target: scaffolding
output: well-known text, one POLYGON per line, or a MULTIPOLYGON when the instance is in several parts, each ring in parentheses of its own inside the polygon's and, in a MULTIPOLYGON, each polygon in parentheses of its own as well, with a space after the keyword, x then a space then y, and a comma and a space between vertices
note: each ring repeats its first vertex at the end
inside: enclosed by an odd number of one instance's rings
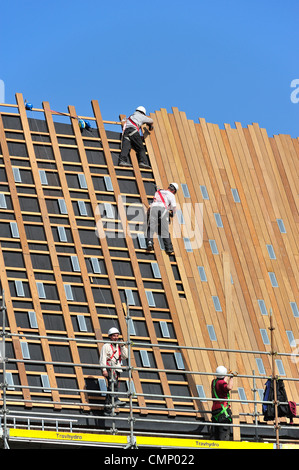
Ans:
MULTIPOLYGON (((204 438, 203 434, 196 435, 180 432, 158 432, 159 426, 164 421, 158 418, 151 419, 151 423, 156 423, 156 430, 150 433, 136 429, 136 424, 146 427, 147 418, 139 415, 143 408, 133 402, 139 396, 149 396, 153 399, 161 398, 166 399, 165 395, 151 394, 139 394, 135 392, 132 374, 133 370, 141 371, 145 368, 137 367, 133 368, 130 359, 133 342, 129 332, 130 310, 128 305, 124 305, 128 334, 127 341, 119 341, 119 344, 125 344, 128 348, 128 360, 126 366, 122 366, 123 370, 128 372, 128 392, 117 392, 117 395, 127 399, 129 410, 126 415, 118 414, 114 398, 116 394, 112 383, 112 388, 109 393, 106 389, 106 394, 110 393, 112 397, 111 414, 104 417, 111 425, 110 429, 87 428, 88 435, 100 433, 100 438, 94 440, 89 437, 88 445, 102 446, 109 445, 125 448, 138 448, 138 442, 143 442, 140 437, 148 438, 148 445, 162 446, 165 439, 174 438, 177 446, 178 440, 182 440, 181 446, 189 446, 192 438, 199 446, 200 440, 204 438), (128 430, 119 430, 116 425, 121 422, 128 423, 128 430), (110 438, 117 435, 116 441, 110 438)), ((73 431, 82 432, 81 419, 87 420, 85 415, 58 412, 41 413, 17 410, 11 411, 8 404, 7 394, 9 387, 6 371, 8 362, 16 363, 21 360, 6 358, 6 340, 16 335, 6 331, 5 320, 6 307, 3 293, 1 306, 2 320, 1 360, 3 375, 3 380, 0 386, 2 390, 2 407, 0 414, 1 437, 4 449, 10 449, 9 441, 17 438, 22 441, 34 441, 33 437, 28 438, 26 432, 33 430, 39 431, 46 434, 40 438, 44 443, 53 443, 53 437, 47 437, 54 430, 57 435, 63 436, 63 444, 70 443, 76 446, 76 441, 72 437, 69 443, 65 434, 70 437, 73 431), (16 429, 22 430, 21 435, 14 433, 16 429)), ((272 354, 272 373, 271 377, 256 375, 254 370, 250 375, 240 375, 239 377, 252 379, 254 399, 245 402, 253 404, 254 412, 246 414, 252 417, 252 424, 239 422, 240 416, 230 424, 234 439, 234 431, 244 427, 253 431, 255 442, 262 441, 259 435, 263 430, 267 430, 267 441, 269 441, 269 431, 274 428, 275 434, 275 448, 281 448, 280 434, 282 430, 293 430, 296 426, 281 422, 279 418, 278 406, 288 404, 277 401, 277 382, 279 378, 276 373, 274 357, 281 355, 288 356, 289 354, 276 352, 273 347, 274 335, 272 316, 270 314, 271 352, 243 350, 218 349, 219 352, 230 352, 238 354, 272 354), (265 380, 271 378, 274 382, 274 401, 257 400, 256 379, 265 380), (258 410, 258 406, 265 404, 274 405, 275 415, 273 426, 259 422, 259 417, 263 415, 258 410)), ((171 398, 190 400, 197 403, 217 400, 215 398, 187 396, 171 396, 171 398)), ((219 426, 218 422, 214 424, 205 417, 211 412, 199 408, 191 411, 205 416, 199 424, 207 426, 219 426)), ((92 419, 103 419, 101 405, 89 403, 90 410, 96 410, 98 414, 92 411, 92 419)), ((186 424, 190 424, 190 420, 168 418, 167 423, 173 423, 177 429, 186 424)), ((185 369, 183 374, 216 376, 214 372, 189 371, 185 369)), ((77 393, 89 393, 102 395, 104 391, 86 390, 75 389, 77 393)), ((50 364, 45 361, 29 360, 23 360, 23 364, 50 364)), ((139 346, 163 347, 164 346, 138 342, 139 346)), ((159 409, 154 406, 146 406, 146 412, 153 412, 159 409)), ((95 367, 95 364, 70 364, 74 366, 95 367)), ((231 406, 243 401, 239 399, 230 399, 231 406)), ((43 405, 55 405, 53 401, 42 400, 43 405)), ((44 387, 28 386, 29 389, 44 390, 44 387)), ((66 392, 75 390, 58 388, 54 390, 66 392)), ((52 366, 66 364, 62 362, 51 362, 52 366)), ((163 369, 164 373, 173 373, 178 371, 163 369)), ((284 380, 299 381, 299 379, 285 377, 284 380)), ((190 348, 196 350, 210 350, 210 348, 190 348)), ((175 346, 180 349, 189 349, 188 346, 175 346)), ((77 341, 73 338, 62 338, 67 341, 77 341)), ((160 371, 156 367, 145 370, 160 371)), ((86 407, 86 403, 79 403, 82 408, 86 407)), ((10 398, 9 403, 13 406, 14 400, 10 398)), ((53 391, 53 387, 47 387, 47 391, 53 391)), ((17 399, 18 406, 23 400, 17 399)), ((24 388, 23 384, 14 388, 24 388)), ((34 335, 34 339, 43 337, 34 335)), ((299 443, 298 438, 292 443, 299 443)), ((104 344, 105 341, 94 340, 104 344)), ((299 354, 293 354, 294 357, 299 357, 299 354)), ((82 445, 82 439, 77 443, 82 445)), ((112 369, 117 367, 107 366, 112 369)), ((32 335, 21 335, 28 337, 32 335)))

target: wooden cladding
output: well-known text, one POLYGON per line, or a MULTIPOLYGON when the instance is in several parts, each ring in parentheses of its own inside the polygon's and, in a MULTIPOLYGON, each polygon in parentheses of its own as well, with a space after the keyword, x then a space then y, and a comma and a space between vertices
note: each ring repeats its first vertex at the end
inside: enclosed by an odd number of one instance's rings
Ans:
MULTIPOLYGON (((129 301, 132 320, 130 328, 134 338, 132 359, 134 387, 138 395, 134 403, 146 415, 149 406, 160 407, 158 412, 175 416, 189 412, 207 419, 198 410, 210 410, 211 403, 195 399, 210 396, 211 375, 220 363, 239 372, 233 398, 245 397, 252 401, 252 379, 240 376, 256 374, 265 377, 257 380, 258 391, 262 394, 265 380, 272 373, 268 330, 270 309, 273 314, 277 352, 291 354, 294 349, 291 340, 299 337, 298 246, 298 139, 280 135, 271 138, 256 123, 243 129, 238 122, 234 128, 226 124, 224 130, 201 119, 196 124, 175 108, 169 113, 163 109, 152 114, 154 131, 145 134, 145 144, 152 170, 140 170, 135 153, 131 152, 132 168, 117 167, 121 143, 121 125, 116 126, 116 132, 107 131, 97 101, 92 101, 92 131, 80 130, 76 109, 70 105, 65 123, 55 121, 55 114, 46 101, 38 112, 38 118, 25 108, 22 96, 18 93, 15 112, 2 112, 0 118, 1 155, 0 160, 0 279, 6 294, 8 328, 15 336, 9 344, 11 359, 24 359, 24 350, 30 359, 42 361, 37 368, 21 362, 7 366, 14 383, 21 386, 8 392, 33 407, 45 393, 52 407, 88 408, 93 399, 85 391, 91 381, 101 378, 98 362, 100 349, 110 326, 117 326, 127 341, 127 323, 123 304, 129 301), (154 240, 154 251, 146 254, 144 242, 145 214, 155 192, 155 185, 166 188, 173 181, 180 185, 176 196, 180 208, 170 228, 176 254, 167 256, 159 239, 154 240), (50 389, 35 391, 33 386, 45 382, 44 374, 48 377, 50 389), (253 351, 249 353, 220 352, 216 349, 253 351)), ((276 356, 279 375, 298 378, 298 363, 287 356, 276 356)), ((290 399, 298 402, 298 382, 288 381, 287 388, 290 399)), ((242 403, 236 408, 238 412, 249 413, 253 407, 242 403)), ((127 374, 122 374, 121 391, 126 391, 127 374)))

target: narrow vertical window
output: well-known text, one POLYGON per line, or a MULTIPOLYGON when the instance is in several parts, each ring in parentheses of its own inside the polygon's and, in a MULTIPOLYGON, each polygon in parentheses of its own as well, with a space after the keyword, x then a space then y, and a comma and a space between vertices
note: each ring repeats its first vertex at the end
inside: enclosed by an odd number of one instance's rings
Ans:
POLYGON ((183 193, 185 198, 190 198, 190 194, 189 192, 188 185, 183 183, 181 185, 183 193))
POLYGON ((87 184, 86 179, 84 173, 79 173, 78 176, 79 185, 81 189, 87 189, 87 184))
POLYGON ((13 238, 20 238, 18 227, 16 222, 10 222, 10 226, 11 234, 13 238))
POLYGON ((47 177, 46 172, 45 170, 39 170, 39 174, 42 186, 43 185, 48 185, 48 181, 47 177))
POLYGON ((74 300, 72 289, 71 285, 69 284, 64 284, 64 288, 67 300, 72 301, 74 300))
POLYGON ((46 295, 43 283, 41 282, 36 282, 39 298, 42 299, 46 298, 46 295))
POLYGON ((58 203, 61 215, 62 214, 68 214, 66 205, 65 200, 60 198, 59 200, 58 198, 58 203))

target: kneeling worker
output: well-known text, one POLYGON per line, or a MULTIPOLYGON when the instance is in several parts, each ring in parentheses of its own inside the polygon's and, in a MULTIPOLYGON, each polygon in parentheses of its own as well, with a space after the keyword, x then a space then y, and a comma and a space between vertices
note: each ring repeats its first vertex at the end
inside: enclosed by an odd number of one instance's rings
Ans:
MULTIPOLYGON (((100 367, 102 368, 102 372, 107 381, 107 391, 111 392, 113 388, 112 385, 112 381, 114 384, 114 392, 116 393, 118 390, 119 381, 119 377, 122 371, 121 366, 123 360, 128 358, 128 351, 126 345, 116 344, 119 340, 119 332, 117 328, 113 327, 108 330, 108 335, 110 342, 104 344, 101 350, 100 359, 100 367), (106 367, 110 366, 114 368, 106 367)), ((111 407, 112 403, 112 395, 107 393, 105 403, 107 407, 111 407)), ((115 394, 114 397, 114 406, 125 406, 125 402, 121 402, 115 394)))
POLYGON ((230 426, 227 426, 228 423, 232 423, 232 415, 229 403, 230 392, 233 387, 233 377, 227 377, 227 369, 223 366, 218 366, 216 370, 217 377, 212 381, 211 387, 212 397, 220 400, 213 401, 212 410, 212 423, 217 423, 222 425, 220 426, 212 426, 212 434, 211 438, 218 440, 230 440, 230 426))
POLYGON ((153 121, 150 117, 146 116, 146 110, 143 106, 139 106, 131 116, 127 119, 123 128, 122 143, 121 153, 119 157, 118 165, 120 166, 131 167, 132 165, 127 161, 131 147, 135 150, 139 165, 140 168, 150 169, 151 168, 147 163, 146 154, 142 138, 140 134, 140 131, 143 124, 149 125, 148 126, 151 131, 153 128, 153 121))
POLYGON ((153 250, 153 238, 155 233, 160 234, 164 244, 166 253, 169 255, 173 253, 173 247, 169 231, 169 217, 175 215, 176 209, 176 200, 175 195, 178 189, 178 183, 170 183, 167 190, 162 189, 156 191, 153 201, 150 206, 148 216, 147 239, 147 250, 153 250))

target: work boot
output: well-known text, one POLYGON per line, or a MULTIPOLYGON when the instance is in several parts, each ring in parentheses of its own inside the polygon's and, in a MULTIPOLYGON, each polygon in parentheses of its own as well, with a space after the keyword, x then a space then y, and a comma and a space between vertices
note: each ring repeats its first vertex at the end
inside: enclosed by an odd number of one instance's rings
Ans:
POLYGON ((132 167, 132 164, 123 160, 121 160, 120 162, 119 160, 118 166, 127 167, 132 167))
POLYGON ((139 165, 140 168, 151 169, 151 166, 144 162, 140 162, 139 165))
POLYGON ((153 250, 153 244, 150 240, 147 244, 147 250, 149 251, 153 250))

